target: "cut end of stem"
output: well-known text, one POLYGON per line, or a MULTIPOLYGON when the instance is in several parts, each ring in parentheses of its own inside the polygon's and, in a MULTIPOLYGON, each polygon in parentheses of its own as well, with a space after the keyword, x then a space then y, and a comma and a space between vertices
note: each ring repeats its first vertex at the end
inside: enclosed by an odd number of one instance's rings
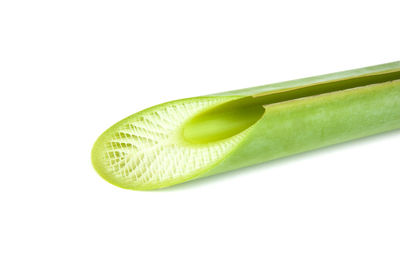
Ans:
MULTIPOLYGON (((218 162, 245 136, 236 130, 244 125, 229 130, 229 134, 223 133, 216 138, 212 136, 212 143, 200 136, 200 142, 196 138, 202 132, 196 133, 197 129, 189 126, 189 131, 184 130, 186 122, 198 114, 235 97, 202 97, 193 99, 187 99, 163 104, 133 115, 121 121, 106 131, 96 142, 92 151, 92 161, 95 168, 102 177, 111 183, 124 188, 144 190, 164 187, 183 182, 196 177, 218 162), (185 131, 189 138, 185 138, 185 131)), ((213 121, 208 125, 213 127, 213 121)))

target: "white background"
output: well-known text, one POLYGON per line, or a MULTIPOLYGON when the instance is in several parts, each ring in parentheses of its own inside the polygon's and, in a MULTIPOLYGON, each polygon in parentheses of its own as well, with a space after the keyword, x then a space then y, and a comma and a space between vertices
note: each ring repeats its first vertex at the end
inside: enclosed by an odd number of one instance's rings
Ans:
POLYGON ((0 106, 1 120, 0 143, 1 150, 0 199, 0 265, 11 265, 400 265, 400 175, 399 165, 400 133, 396 131, 296 156, 154 192, 138 192, 120 189, 102 180, 91 167, 90 152, 95 139, 109 126, 128 115, 161 102, 378 64, 400 60, 399 7, 398 1, 227 1, 34 1, 2 0, 0 4, 0 106))

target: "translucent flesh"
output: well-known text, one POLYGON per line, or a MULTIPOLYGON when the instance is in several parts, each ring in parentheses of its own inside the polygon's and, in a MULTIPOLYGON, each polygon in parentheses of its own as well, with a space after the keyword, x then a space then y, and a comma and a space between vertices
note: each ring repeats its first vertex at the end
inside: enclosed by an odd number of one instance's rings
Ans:
POLYGON ((182 125, 187 119, 203 110, 233 98, 231 97, 202 97, 195 99, 190 99, 164 104, 136 114, 118 123, 108 130, 97 140, 92 152, 92 160, 96 170, 108 181, 123 188, 142 189, 157 188, 185 181, 216 163, 224 156, 243 138, 244 134, 238 134, 232 137, 209 144, 194 144, 186 141, 182 136, 182 125))

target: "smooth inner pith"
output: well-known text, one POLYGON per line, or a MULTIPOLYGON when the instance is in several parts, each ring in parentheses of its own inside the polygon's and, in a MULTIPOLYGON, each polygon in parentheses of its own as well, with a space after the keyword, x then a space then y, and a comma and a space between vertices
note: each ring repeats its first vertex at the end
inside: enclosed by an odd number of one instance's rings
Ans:
POLYGON ((389 72, 358 76, 346 79, 318 83, 300 87, 293 87, 293 88, 267 92, 263 94, 245 97, 222 104, 198 115, 188 121, 183 127, 183 135, 184 139, 191 143, 204 144, 225 139, 235 135, 250 127, 262 117, 265 111, 264 106, 296 99, 315 96, 365 86, 388 82, 400 79, 400 70, 389 72))

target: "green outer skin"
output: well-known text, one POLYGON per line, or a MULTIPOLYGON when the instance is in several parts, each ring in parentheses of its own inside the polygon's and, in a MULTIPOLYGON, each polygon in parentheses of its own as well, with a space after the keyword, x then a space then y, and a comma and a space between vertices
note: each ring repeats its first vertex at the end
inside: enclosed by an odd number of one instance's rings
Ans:
MULTIPOLYGON (((228 171, 282 157, 326 146, 387 131, 400 128, 400 80, 388 82, 350 89, 287 101, 264 106, 266 112, 256 123, 246 130, 246 137, 224 157, 200 171, 197 175, 188 177, 181 180, 174 180, 158 185, 131 187, 123 187, 138 190, 147 190, 165 187, 190 180, 228 171)), ((370 75, 400 70, 400 61, 386 64, 347 71, 250 88, 225 92, 206 96, 192 98, 230 96, 234 99, 272 91, 276 91, 322 83, 364 75, 370 75)), ((95 168, 104 179, 115 185, 121 186, 106 175, 106 169, 97 163, 101 151, 100 144, 116 127, 124 122, 128 117, 113 126, 101 135, 94 146, 92 153, 92 161, 95 168)), ((147 109, 133 115, 133 116, 163 105, 161 104, 147 109)), ((172 102, 186 101, 184 99, 172 102)))
MULTIPOLYGON (((351 140, 400 128, 400 81, 395 81, 336 92, 279 103, 264 107, 266 111, 261 119, 252 127, 244 140, 217 166, 198 177, 204 177, 252 165, 287 156, 351 140)), ((400 69, 400 61, 351 70, 283 82, 214 94, 218 96, 249 96, 272 91, 276 91, 345 79, 353 77, 395 71, 400 69)))
POLYGON ((212 95, 219 96, 227 96, 231 95, 242 96, 248 96, 266 92, 304 86, 319 83, 323 83, 338 80, 350 78, 356 76, 368 75, 376 73, 389 72, 397 69, 398 71, 400 68, 400 61, 373 66, 362 68, 339 72, 317 76, 311 77, 288 81, 282 82, 259 86, 243 89, 229 91, 218 93, 212 95))
POLYGON ((261 119, 255 124, 246 137, 224 161, 202 176, 211 175, 298 153, 350 140, 400 128, 400 80, 389 82, 310 97, 265 106, 266 111, 261 119))

